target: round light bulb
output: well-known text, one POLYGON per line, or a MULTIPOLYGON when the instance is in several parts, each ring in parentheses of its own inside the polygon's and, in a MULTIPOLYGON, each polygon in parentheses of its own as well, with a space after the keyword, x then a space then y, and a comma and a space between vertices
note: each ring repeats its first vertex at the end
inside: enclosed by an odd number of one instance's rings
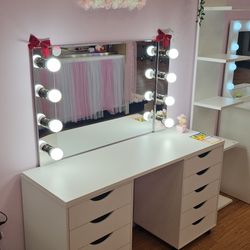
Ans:
POLYGON ((233 42, 231 46, 231 50, 233 51, 237 51, 239 49, 239 45, 235 42, 233 42))
POLYGON ((59 148, 52 148, 49 152, 50 157, 54 160, 56 160, 54 161, 60 160, 62 159, 64 154, 63 155, 63 151, 59 148))
POLYGON ((250 31, 250 21, 248 21, 246 25, 247 30, 250 31))
POLYGON ((233 62, 229 64, 229 70, 231 71, 235 71, 237 67, 235 63, 233 62))
POLYGON ((155 74, 153 69, 149 68, 151 69, 147 69, 145 72, 145 77, 148 79, 153 79, 155 74))
POLYGON ((143 119, 147 121, 151 120, 152 117, 151 112, 148 111, 143 114, 143 119))
POLYGON ((168 75, 167 73, 165 79, 170 83, 174 83, 177 79, 177 78, 176 74, 172 73, 168 73, 168 75))
POLYGON ((168 118, 163 121, 163 122, 166 127, 169 128, 173 127, 175 124, 174 120, 172 118, 168 118))
POLYGON ((55 103, 59 102, 62 98, 62 96, 61 92, 57 89, 52 89, 50 90, 49 90, 47 95, 47 99, 52 102, 55 103))
POLYGON ((52 49, 52 54, 55 56, 60 56, 62 51, 60 46, 53 46, 52 49))
POLYGON ((155 54, 155 48, 156 50, 155 46, 151 46, 153 45, 149 46, 148 45, 146 52, 147 50, 147 54, 150 56, 155 56, 156 52, 155 54))
POLYGON ((46 61, 46 67, 49 71, 54 72, 56 72, 60 70, 61 68, 61 63, 57 58, 53 58, 53 57, 49 59, 46 61))
POLYGON ((233 27, 235 32, 236 31, 240 31, 242 27, 242 25, 240 21, 235 21, 233 27))
POLYGON ((151 91, 146 91, 144 95, 145 100, 150 101, 152 101, 154 98, 154 93, 151 91))
POLYGON ((173 48, 174 49, 170 49, 167 53, 167 55, 170 57, 168 58, 175 59, 179 56, 179 53, 177 49, 173 48))
POLYGON ((166 96, 168 97, 164 97, 164 99, 163 99, 165 104, 169 106, 171 106, 175 104, 175 98, 171 96, 166 96))
POLYGON ((230 83, 227 83, 226 88, 227 86, 227 90, 233 90, 235 87, 233 83, 232 82, 228 82, 230 83))
POLYGON ((63 129, 63 125, 61 121, 57 119, 53 119, 49 121, 48 126, 51 131, 55 133, 59 132, 63 129))

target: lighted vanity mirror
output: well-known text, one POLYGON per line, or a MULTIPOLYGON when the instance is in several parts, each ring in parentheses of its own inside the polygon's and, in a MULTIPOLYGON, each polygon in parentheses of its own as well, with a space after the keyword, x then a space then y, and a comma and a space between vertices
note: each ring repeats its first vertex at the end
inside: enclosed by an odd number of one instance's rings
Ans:
MULTIPOLYGON (((35 91, 35 100, 38 126, 40 166, 49 164, 55 160, 68 157, 95 149, 152 132, 152 120, 146 122, 143 118, 143 112, 153 110, 153 101, 145 101, 144 94, 147 90, 155 91, 154 79, 147 79, 144 72, 148 68, 155 68, 155 56, 148 56, 147 51, 148 46, 156 44, 151 40, 134 41, 119 43, 85 44, 81 45, 61 45, 61 55, 53 56, 54 62, 49 63, 50 57, 44 60, 41 56, 41 49, 33 49, 32 53, 33 71, 33 80, 35 91)), ((160 61, 161 68, 168 72, 168 56, 160 61)), ((164 82, 159 87, 164 93, 164 82)), ((55 54, 59 54, 60 50, 56 47, 55 54)))

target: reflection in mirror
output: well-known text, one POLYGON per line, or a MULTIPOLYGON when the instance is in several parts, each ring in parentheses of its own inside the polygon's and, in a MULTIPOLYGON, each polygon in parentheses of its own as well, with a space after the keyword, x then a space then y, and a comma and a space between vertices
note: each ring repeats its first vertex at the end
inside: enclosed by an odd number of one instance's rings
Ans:
MULTIPOLYGON (((40 142, 40 165, 45 165, 59 159, 85 152, 144 134, 152 132, 152 121, 144 121, 143 116, 144 112, 153 110, 153 101, 146 101, 143 94, 150 89, 154 93, 154 80, 145 79, 145 69, 155 68, 155 56, 148 56, 146 49, 156 43, 148 39, 147 41, 135 41, 120 43, 77 45, 55 47, 51 50, 54 55, 44 59, 39 48, 34 48, 32 52, 33 70, 33 79, 35 91, 35 99, 37 114, 38 131, 40 142)), ((168 72, 168 57, 164 57, 160 64, 163 71, 168 72)), ((163 93, 167 93, 166 84, 162 82, 159 87, 163 93)))

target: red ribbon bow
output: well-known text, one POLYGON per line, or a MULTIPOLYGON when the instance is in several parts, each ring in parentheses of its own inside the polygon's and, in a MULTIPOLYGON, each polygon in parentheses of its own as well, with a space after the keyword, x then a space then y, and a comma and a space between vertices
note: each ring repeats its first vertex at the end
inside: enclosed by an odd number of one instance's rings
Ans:
POLYGON ((166 49, 170 46, 170 42, 172 37, 172 35, 167 34, 162 31, 163 30, 158 29, 158 34, 155 40, 158 42, 160 42, 164 49, 166 49))
POLYGON ((41 49, 41 53, 44 58, 48 58, 51 55, 49 47, 51 46, 50 40, 49 39, 41 40, 34 36, 35 35, 30 35, 29 42, 28 46, 30 50, 31 50, 36 47, 40 47, 41 49))

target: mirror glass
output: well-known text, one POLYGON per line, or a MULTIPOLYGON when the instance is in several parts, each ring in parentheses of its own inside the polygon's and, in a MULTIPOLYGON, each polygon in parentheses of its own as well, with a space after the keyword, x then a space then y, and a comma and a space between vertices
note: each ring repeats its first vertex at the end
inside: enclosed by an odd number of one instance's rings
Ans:
MULTIPOLYGON (((143 118, 144 112, 153 110, 153 101, 146 101, 143 94, 149 90, 155 92, 155 86, 154 79, 146 79, 145 70, 149 68, 154 69, 156 57, 147 55, 147 48, 156 44, 151 40, 115 43, 64 45, 52 47, 53 54, 44 60, 41 48, 34 48, 31 54, 33 83, 35 91, 35 101, 38 126, 40 166, 49 164, 62 156, 59 147, 63 152, 63 158, 68 157, 95 149, 152 132, 152 120, 146 122, 143 118), (40 148, 45 145, 46 149, 56 148, 51 156, 40 148)), ((162 71, 168 72, 168 57, 164 57, 159 64, 162 71)), ((159 92, 167 93, 166 83, 162 82, 158 88, 159 92)))

